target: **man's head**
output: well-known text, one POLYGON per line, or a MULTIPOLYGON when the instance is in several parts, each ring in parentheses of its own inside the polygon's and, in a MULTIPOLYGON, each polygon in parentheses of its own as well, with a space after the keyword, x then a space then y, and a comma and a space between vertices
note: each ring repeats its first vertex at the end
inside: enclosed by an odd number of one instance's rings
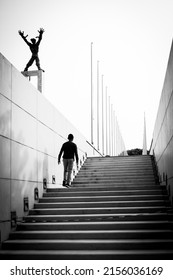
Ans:
POLYGON ((34 45, 36 43, 36 39, 34 38, 32 38, 31 41, 34 45))
POLYGON ((72 134, 69 134, 68 136, 68 140, 71 141, 73 141, 74 137, 72 134))

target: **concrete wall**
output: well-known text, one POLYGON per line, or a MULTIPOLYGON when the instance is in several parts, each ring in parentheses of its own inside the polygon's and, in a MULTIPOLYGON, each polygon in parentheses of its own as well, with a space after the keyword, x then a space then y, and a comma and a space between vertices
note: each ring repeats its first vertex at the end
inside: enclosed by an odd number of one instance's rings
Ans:
POLYGON ((164 83, 162 92, 159 106, 156 120, 153 135, 153 140, 151 146, 151 154, 154 154, 155 156, 160 176, 160 181, 165 183, 167 180, 167 187, 170 194, 170 198, 173 202, 173 45, 172 45, 168 62, 164 83))
MULTIPOLYGON (((39 191, 39 196, 42 196, 43 190, 43 178, 47 178, 48 186, 60 186, 62 182, 63 166, 57 164, 57 156, 62 145, 67 139, 68 134, 71 133, 75 136, 74 142, 78 145, 79 158, 82 165, 87 155, 92 157, 93 153, 93 147, 86 142, 86 140, 66 118, 61 114, 58 111, 21 73, 14 68, 2 54, 0 54, 0 227, 1 241, 6 239, 11 228, 11 212, 16 210, 18 219, 22 218, 25 213, 23 207, 23 201, 24 197, 29 197, 29 208, 32 208, 34 203, 34 189, 37 187, 39 191), (52 175, 56 176, 56 185, 52 185, 52 175)), ((99 155, 95 150, 94 155, 99 155)))

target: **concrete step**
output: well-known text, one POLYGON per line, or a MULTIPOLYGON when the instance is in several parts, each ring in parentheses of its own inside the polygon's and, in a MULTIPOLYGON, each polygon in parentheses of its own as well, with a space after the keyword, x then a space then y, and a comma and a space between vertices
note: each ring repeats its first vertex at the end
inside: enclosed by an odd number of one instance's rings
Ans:
POLYGON ((153 200, 151 201, 157 200, 155 201, 163 200, 165 201, 169 199, 168 195, 134 195, 124 196, 119 195, 115 196, 116 195, 110 196, 106 195, 106 196, 101 195, 99 196, 81 196, 59 197, 44 197, 39 199, 39 203, 46 203, 65 202, 92 202, 107 201, 105 202, 112 201, 144 201, 142 200, 148 201, 153 200))
POLYGON ((150 159, 143 160, 139 159, 125 158, 123 159, 111 159, 107 160, 109 159, 104 160, 106 159, 101 160, 95 159, 88 159, 83 163, 84 167, 86 165, 113 165, 111 166, 118 165, 135 165, 139 164, 144 165, 153 165, 153 161, 150 159))
POLYGON ((155 190, 113 190, 98 190, 88 191, 84 189, 80 190, 79 191, 77 187, 75 190, 71 188, 70 190, 66 189, 63 192, 64 188, 60 191, 51 192, 47 192, 43 194, 43 197, 71 197, 76 196, 74 197, 87 196, 93 196, 93 197, 101 195, 99 196, 131 196, 138 195, 136 196, 143 195, 141 196, 146 195, 167 195, 167 194, 166 190, 161 190, 160 188, 155 190))
POLYGON ((139 168, 140 167, 144 167, 144 168, 148 166, 153 167, 153 166, 152 162, 127 162, 129 161, 123 162, 114 161, 112 162, 90 162, 86 161, 82 166, 83 169, 83 167, 87 167, 89 168, 94 167, 94 166, 99 168, 105 166, 107 168, 111 168, 120 167, 124 168, 128 167, 132 168, 135 167, 139 168))
POLYGON ((19 223, 17 227, 17 230, 105 230, 105 228, 108 230, 118 230, 127 229, 125 230, 132 229, 172 229, 172 223, 164 220, 162 221, 102 221, 74 222, 51 222, 40 223, 42 222, 36 223, 38 222, 32 223, 19 223))
POLYGON ((130 180, 144 180, 148 182, 150 180, 155 182, 155 178, 153 174, 149 175, 133 175, 123 174, 125 175, 117 174, 106 174, 102 173, 102 175, 93 174, 95 175, 88 174, 90 175, 84 174, 86 175, 78 174, 75 180, 83 181, 85 180, 89 181, 93 180, 102 181, 104 182, 106 180, 110 181, 114 181, 116 182, 118 180, 124 181, 125 180, 129 181, 130 180))
POLYGON ((158 200, 147 200, 127 201, 115 201, 117 200, 107 201, 101 200, 99 201, 86 201, 88 202, 82 201, 77 201, 73 202, 71 201, 67 202, 62 202, 40 203, 35 203, 34 206, 35 209, 42 208, 79 208, 85 207, 86 208, 103 207, 101 208, 108 207, 133 207, 152 206, 162 206, 166 205, 168 206, 170 205, 170 201, 158 200))
POLYGON ((96 174, 102 176, 104 171, 107 171, 104 173, 108 174, 113 175, 111 174, 120 175, 153 175, 153 170, 151 168, 145 169, 138 169, 140 170, 133 169, 129 169, 129 168, 125 170, 121 169, 119 169, 117 170, 116 168, 112 169, 106 169, 100 170, 96 168, 88 169, 89 170, 82 168, 79 170, 78 175, 92 175, 96 174))
POLYGON ((77 177, 82 177, 80 178, 87 177, 94 177, 102 179, 111 177, 112 178, 116 179, 117 178, 122 178, 122 177, 126 179, 132 178, 141 179, 145 178, 149 179, 153 179, 154 178, 154 174, 149 174, 141 173, 143 172, 137 174, 124 172, 110 172, 110 173, 102 171, 101 173, 86 171, 87 172, 82 172, 82 171, 77 174, 77 177))
POLYGON ((84 162, 89 161, 98 161, 100 162, 105 161, 103 162, 110 161, 119 161, 117 162, 124 161, 150 161, 152 160, 152 156, 150 155, 138 155, 136 156, 119 156, 103 157, 87 157, 86 161, 84 162))
POLYGON ((121 165, 127 166, 125 165, 138 165, 136 164, 143 165, 153 165, 153 160, 150 159, 152 158, 148 158, 144 159, 135 157, 136 158, 129 157, 125 157, 122 159, 118 158, 114 158, 106 159, 107 158, 100 159, 92 158, 94 159, 89 159, 89 158, 84 162, 83 166, 90 165, 90 166, 95 165, 103 165, 107 166, 121 165))
POLYGON ((106 164, 111 163, 115 163, 113 164, 120 163, 124 163, 124 164, 128 162, 131 163, 137 163, 135 162, 144 163, 148 163, 153 162, 152 158, 150 157, 144 158, 140 157, 142 158, 134 157, 112 157, 108 158, 106 157, 100 158, 102 157, 98 158, 94 157, 92 158, 87 158, 87 159, 84 163, 84 164, 88 163, 92 164, 93 163, 98 163, 96 164, 102 163, 106 164))
POLYGON ((172 230, 166 229, 130 229, 126 230, 73 230, 63 230, 59 231, 53 230, 42 230, 20 231, 11 232, 10 237, 8 237, 12 240, 17 239, 50 239, 50 240, 57 239, 112 239, 138 239, 136 238, 145 239, 172 239, 172 230))
POLYGON ((152 158, 150 156, 145 158, 143 157, 135 157, 137 156, 133 157, 129 156, 119 157, 120 156, 116 157, 104 157, 100 158, 96 157, 90 157, 90 158, 88 157, 86 161, 85 160, 84 164, 89 163, 94 163, 92 162, 99 163, 122 163, 120 162, 124 163, 129 162, 133 163, 133 162, 137 163, 135 162, 140 162, 144 163, 147 162, 147 163, 152 162, 152 158))
POLYGON ((20 259, 26 260, 30 259, 37 260, 45 260, 49 259, 54 260, 79 260, 77 259, 86 260, 103 260, 107 259, 114 260, 129 260, 127 259, 136 260, 173 260, 173 250, 160 249, 156 250, 17 250, 19 251, 13 250, 0 250, 0 259, 7 260, 11 259, 12 260, 22 260, 20 259))
POLYGON ((122 183, 126 184, 126 185, 130 183, 133 184, 135 183, 140 184, 150 184, 155 183, 155 181, 154 177, 152 178, 139 178, 133 177, 125 178, 119 177, 113 178, 111 177, 107 178, 91 177, 89 178, 85 177, 79 178, 81 177, 77 177, 73 180, 74 184, 81 184, 89 182, 90 183, 97 184, 95 183, 100 184, 100 181, 103 184, 108 185, 112 183, 114 184, 118 183, 122 184, 122 183))
POLYGON ((173 250, 173 239, 167 239, 169 240, 161 239, 117 239, 119 240, 111 239, 108 240, 104 239, 91 239, 87 240, 85 239, 73 240, 69 239, 53 240, 43 240, 45 239, 40 240, 36 239, 37 240, 9 240, 4 242, 2 246, 2 250, 68 250, 124 250, 147 250, 166 249, 173 250))
POLYGON ((91 172, 95 170, 97 170, 97 172, 105 171, 108 172, 122 172, 126 173, 143 172, 148 172, 153 170, 153 166, 151 165, 139 165, 141 164, 135 165, 100 165, 94 164, 92 165, 84 165, 80 168, 79 172, 91 172))
POLYGON ((100 183, 99 185, 91 183, 86 183, 81 185, 77 184, 75 186, 75 183, 73 182, 70 188, 63 187, 61 188, 55 188, 57 187, 51 188, 47 188, 47 193, 56 192, 60 193, 63 192, 69 193, 72 192, 78 192, 80 191, 85 193, 87 191, 91 193, 93 193, 96 191, 100 192, 105 191, 138 191, 136 190, 143 191, 147 191, 147 192, 152 190, 153 191, 166 191, 166 187, 164 186, 157 185, 153 183, 154 184, 132 184, 128 183, 127 185, 118 183, 119 184, 112 184, 112 183, 106 186, 105 184, 100 183))
POLYGON ((129 213, 127 214, 134 213, 138 214, 143 213, 163 213, 172 212, 172 208, 170 207, 166 207, 165 205, 159 206, 150 206, 132 207, 134 206, 128 207, 106 207, 102 208, 101 206, 99 207, 82 207, 74 208, 76 207, 70 208, 41 208, 42 204, 39 208, 37 208, 29 210, 29 215, 69 215, 86 214, 84 215, 91 214, 107 214, 105 213, 112 215, 112 214, 129 213))
POLYGON ((37 260, 45 260, 49 259, 56 260, 74 260, 78 259, 87 260, 103 260, 107 259, 114 260, 125 260, 129 259, 136 260, 136 259, 141 260, 159 260, 161 259, 172 260, 173 256, 173 250, 120 250, 116 251, 112 250, 107 251, 107 250, 103 251, 97 250, 98 251, 92 250, 88 251, 80 250, 73 251, 65 250, 62 251, 58 250, 50 251, 52 250, 32 250, 24 251, 26 250, 14 251, 7 250, 0 252, 0 259, 7 260, 11 259, 12 260, 19 260, 21 259, 26 260, 30 259, 37 260))
POLYGON ((100 188, 105 187, 109 188, 114 187, 119 187, 124 188, 126 187, 131 189, 135 189, 136 187, 140 188, 141 187, 145 188, 145 186, 149 188, 149 186, 152 187, 156 187, 154 180, 150 181, 152 180, 146 182, 145 180, 124 180, 116 180, 118 181, 112 180, 106 180, 98 182, 97 180, 91 180, 93 181, 88 180, 82 181, 83 180, 77 181, 75 178, 74 180, 71 187, 87 187, 100 188))
POLYGON ((173 221, 173 214, 168 215, 167 213, 141 213, 137 215, 136 213, 128 214, 130 213, 116 214, 109 214, 111 213, 105 214, 106 213, 100 214, 76 214, 72 213, 69 215, 29 215, 25 217, 24 216, 24 221, 27 222, 51 222, 72 221, 115 221, 113 220, 120 221, 141 221, 154 220, 152 221, 158 220, 162 220, 173 221))

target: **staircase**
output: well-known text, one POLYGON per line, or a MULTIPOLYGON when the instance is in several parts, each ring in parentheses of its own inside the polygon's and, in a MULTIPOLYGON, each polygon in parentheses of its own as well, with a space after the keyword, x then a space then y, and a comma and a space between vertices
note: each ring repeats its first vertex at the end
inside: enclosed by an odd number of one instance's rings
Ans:
POLYGON ((8 240, 3 243, 0 252, 0 258, 5 259, 120 259, 173 259, 173 219, 172 209, 168 197, 165 186, 161 186, 156 183, 155 171, 153 165, 153 159, 149 156, 129 156, 121 157, 88 158, 74 180, 70 189, 62 188, 49 188, 39 201, 24 219, 23 222, 19 223, 15 232, 11 232, 8 240))

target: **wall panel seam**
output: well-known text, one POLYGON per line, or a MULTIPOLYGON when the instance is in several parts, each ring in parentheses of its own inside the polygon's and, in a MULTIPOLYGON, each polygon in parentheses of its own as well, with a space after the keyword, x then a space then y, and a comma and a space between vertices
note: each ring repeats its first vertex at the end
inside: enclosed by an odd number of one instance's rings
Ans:
POLYGON ((160 128, 155 141, 154 140, 155 144, 153 149, 155 149, 155 148, 157 144, 158 139, 160 135, 164 122, 164 120, 165 120, 169 105, 171 101, 171 99, 173 95, 173 91, 172 89, 172 93, 171 93, 169 101, 167 106, 165 112, 162 122, 160 126, 160 128))
MULTIPOLYGON (((1 95, 8 100, 13 104, 23 111, 29 115, 39 123, 43 125, 48 129, 54 133, 61 138, 65 140, 67 140, 65 137, 58 133, 53 129, 41 121, 30 113, 20 106, 13 101, 9 99, 9 98, 2 94, 1 95)), ((85 151, 83 151, 79 146, 78 148, 81 152, 85 153, 85 151)), ((93 148, 97 151, 94 147, 93 148)), ((87 140, 86 143, 88 142, 87 140)), ((25 147, 25 144, 24 145, 25 147)))
POLYGON ((157 162, 159 162, 164 154, 171 141, 173 140, 173 134, 172 136, 167 144, 167 145, 164 149, 162 153, 158 159, 157 162))

